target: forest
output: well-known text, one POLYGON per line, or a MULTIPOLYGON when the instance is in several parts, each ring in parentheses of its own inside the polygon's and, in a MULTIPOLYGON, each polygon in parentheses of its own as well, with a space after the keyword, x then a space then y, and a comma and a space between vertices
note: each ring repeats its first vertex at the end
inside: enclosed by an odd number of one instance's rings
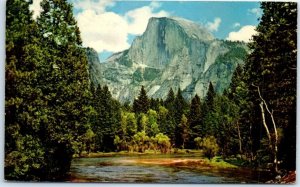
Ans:
POLYGON ((195 95, 190 102, 184 99, 180 89, 176 90, 170 89, 166 99, 149 98, 143 85, 139 94, 132 103, 121 103, 113 98, 107 85, 93 85, 89 79, 87 56, 80 37, 80 32, 72 12, 72 5, 65 0, 44 0, 41 4, 43 11, 35 21, 29 8, 30 2, 25 0, 8 0, 6 10, 6 47, 5 82, 5 179, 25 181, 62 181, 70 169, 72 158, 99 152, 143 152, 150 150, 162 154, 171 154, 182 149, 187 150, 200 149, 209 160, 218 154, 223 158, 236 157, 242 160, 247 167, 268 169, 275 173, 294 171, 296 167, 296 95, 297 49, 297 3, 261 2, 263 14, 256 29, 258 33, 248 45, 251 52, 245 59, 245 64, 237 67, 233 75, 230 87, 220 94, 215 92, 214 85, 210 82, 205 98, 195 95))

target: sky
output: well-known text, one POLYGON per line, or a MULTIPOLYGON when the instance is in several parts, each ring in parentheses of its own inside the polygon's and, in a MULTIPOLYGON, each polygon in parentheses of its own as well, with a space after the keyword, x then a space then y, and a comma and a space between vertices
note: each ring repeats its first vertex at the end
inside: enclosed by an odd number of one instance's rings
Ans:
MULTIPOLYGON (((205 1, 142 1, 88 0, 68 0, 73 6, 74 17, 76 19, 81 32, 84 47, 93 47, 99 54, 101 63, 113 53, 122 51, 129 48, 134 38, 139 35, 142 35, 146 28, 149 18, 154 17, 181 17, 190 20, 207 28, 216 38, 237 41, 241 41, 248 42, 252 35, 256 33, 255 28, 259 22, 258 20, 262 13, 259 2, 227 2, 205 1)), ((37 17, 42 10, 39 5, 41 0, 33 0, 33 4, 30 9, 34 11, 34 16, 37 17)))

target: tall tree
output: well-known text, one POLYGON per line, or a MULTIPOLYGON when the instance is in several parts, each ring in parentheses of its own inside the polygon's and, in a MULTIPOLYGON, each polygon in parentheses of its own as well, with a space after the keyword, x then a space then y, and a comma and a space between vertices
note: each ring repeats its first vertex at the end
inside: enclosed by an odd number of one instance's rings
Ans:
POLYGON ((176 97, 174 103, 174 114, 175 128, 175 136, 176 140, 175 144, 178 148, 179 147, 182 145, 182 129, 180 125, 181 124, 182 116, 182 115, 187 113, 188 107, 188 105, 184 99, 181 92, 180 87, 177 92, 176 97))
POLYGON ((150 106, 150 102, 147 96, 147 94, 145 90, 144 86, 142 86, 140 91, 139 96, 138 98, 134 100, 133 107, 134 112, 137 113, 147 113, 147 110, 148 112, 150 106))
POLYGON ((249 156, 252 161, 253 159, 252 140, 252 133, 253 125, 249 122, 252 120, 251 109, 250 111, 251 102, 249 102, 247 84, 246 86, 245 79, 245 74, 242 66, 238 65, 234 73, 233 74, 230 86, 229 85, 228 97, 235 105, 238 109, 239 111, 237 116, 236 117, 237 121, 236 119, 235 129, 238 141, 239 147, 239 153, 244 153, 249 156))
POLYGON ((65 0, 45 0, 40 4, 43 10, 38 20, 39 32, 43 39, 42 46, 48 62, 45 65, 50 71, 44 74, 45 78, 41 87, 45 98, 48 104, 48 108, 43 111, 47 117, 47 125, 44 130, 46 135, 44 139, 47 149, 46 153, 47 157, 46 159, 49 164, 45 170, 49 180, 55 180, 58 178, 63 177, 70 167, 71 159, 74 152, 73 145, 78 142, 81 142, 88 129, 90 129, 90 125, 89 118, 93 108, 88 104, 91 97, 87 67, 87 59, 85 51, 81 46, 81 42, 79 30, 74 19, 72 11, 72 6, 65 0))
POLYGON ((169 124, 167 130, 167 135, 171 140, 171 145, 173 146, 175 143, 176 135, 175 130, 176 126, 175 117, 175 107, 176 109, 175 102, 175 96, 174 92, 172 88, 170 88, 170 89, 167 96, 166 100, 164 101, 164 105, 165 107, 168 111, 167 116, 167 120, 169 124))
MULTIPOLYGON (((188 121, 190 128, 190 143, 194 144, 193 143, 195 138, 198 137, 203 137, 204 133, 205 133, 204 130, 202 122, 202 118, 201 107, 200 97, 196 94, 192 100, 188 117, 188 121)), ((195 145, 192 145, 192 147, 195 147, 195 145)))
POLYGON ((216 95, 216 93, 213 86, 211 82, 209 83, 209 87, 206 95, 204 104, 206 105, 206 110, 211 110, 209 109, 213 108, 213 104, 214 98, 216 95))
POLYGON ((7 1, 6 14, 6 40, 5 93, 5 179, 22 180, 39 180, 43 178, 43 171, 45 168, 45 153, 46 149, 42 141, 44 137, 42 130, 46 120, 46 115, 40 111, 48 105, 44 100, 42 91, 40 87, 41 79, 44 79, 44 73, 45 69, 43 63, 45 60, 41 46, 41 41, 37 32, 37 25, 32 19, 32 14, 29 10, 29 2, 22 0, 13 0, 7 1))
POLYGON ((184 150, 186 144, 189 139, 189 131, 190 131, 189 127, 188 120, 184 114, 182 114, 181 122, 180 123, 180 128, 179 126, 181 133, 181 139, 179 141, 177 140, 179 143, 180 141, 180 148, 181 146, 184 150))
POLYGON ((295 167, 295 146, 296 142, 295 138, 296 126, 295 114, 296 108, 296 72, 297 40, 297 3, 292 3, 284 2, 280 3, 274 2, 262 2, 261 6, 263 13, 261 20, 257 28, 258 34, 253 37, 253 41, 250 45, 252 52, 247 61, 245 67, 247 75, 247 84, 249 87, 249 95, 250 99, 253 104, 252 110, 255 111, 255 118, 258 119, 256 124, 260 124, 264 128, 271 148, 270 161, 274 162, 274 169, 278 170, 278 160, 284 159, 282 164, 294 169, 295 167), (285 137, 280 147, 279 136, 279 129, 283 129, 285 137))
POLYGON ((174 109, 174 106, 175 96, 174 92, 172 88, 170 88, 170 89, 167 96, 166 100, 164 101, 164 105, 169 111, 169 112, 173 113, 174 109))

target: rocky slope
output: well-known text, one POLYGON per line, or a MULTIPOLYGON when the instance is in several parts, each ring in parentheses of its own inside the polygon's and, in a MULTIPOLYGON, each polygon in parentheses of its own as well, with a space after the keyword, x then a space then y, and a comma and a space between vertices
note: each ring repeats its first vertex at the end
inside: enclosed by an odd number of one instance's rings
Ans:
POLYGON ((166 98, 169 89, 172 88, 176 91, 179 87, 183 90, 183 94, 186 99, 193 97, 196 93, 202 97, 205 96, 210 80, 218 92, 222 92, 225 88, 229 86, 232 74, 238 64, 242 63, 248 49, 245 44, 241 43, 218 40, 204 28, 188 20, 180 18, 167 18, 150 18, 146 31, 140 36, 136 37, 129 49, 118 53, 114 54, 103 63, 96 59, 97 54, 90 50, 89 56, 90 72, 92 80, 95 84, 108 85, 113 96, 123 102, 128 101, 132 102, 134 98, 138 95, 141 85, 145 86, 149 97, 158 98, 166 98))

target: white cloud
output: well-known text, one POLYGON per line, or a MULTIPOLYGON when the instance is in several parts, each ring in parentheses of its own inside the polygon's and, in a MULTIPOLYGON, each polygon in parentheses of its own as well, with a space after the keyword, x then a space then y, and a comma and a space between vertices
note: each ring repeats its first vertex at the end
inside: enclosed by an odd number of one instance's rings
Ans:
POLYGON ((257 34, 257 31, 255 29, 256 27, 252 25, 245 25, 247 26, 243 26, 239 31, 235 32, 230 32, 227 38, 225 39, 227 40, 236 41, 240 41, 249 42, 251 40, 252 36, 257 34))
POLYGON ((116 52, 121 51, 129 47, 129 45, 127 42, 127 33, 128 27, 127 23, 124 18, 112 12, 106 12, 98 15, 95 11, 87 10, 77 15, 77 19, 78 25, 80 29, 83 42, 84 46, 93 47, 97 52, 107 51, 116 52))
POLYGON ((107 7, 111 7, 115 5, 115 2, 112 0, 100 0, 96 1, 92 0, 72 0, 75 2, 73 3, 75 8, 81 10, 85 11, 86 10, 90 10, 94 11, 98 14, 104 13, 107 7))
MULTIPOLYGON (((81 36, 83 41, 83 45, 87 47, 92 47, 98 52, 108 51, 109 52, 118 52, 126 49, 130 47, 128 40, 128 34, 141 35, 145 30, 147 26, 148 20, 152 17, 166 17, 170 15, 168 12, 162 10, 157 12, 157 10, 161 5, 159 2, 155 1, 150 2, 148 6, 146 6, 134 9, 127 12, 122 16, 116 13, 107 11, 107 7, 112 7, 116 4, 114 0, 71 0, 74 6, 74 9, 80 12, 76 15, 76 19, 81 32, 81 36)), ((43 0, 33 0, 33 4, 29 7, 34 13, 34 18, 38 17, 42 10, 39 3, 43 0)))
POLYGON ((260 8, 251 8, 253 9, 248 9, 248 12, 252 14, 253 14, 258 17, 261 16, 262 12, 260 8))
POLYGON ((33 0, 33 2, 29 7, 30 11, 33 11, 33 19, 35 19, 39 16, 42 11, 42 9, 40 5, 40 2, 41 4, 42 0, 33 0))
POLYGON ((208 30, 213 31, 218 31, 218 29, 221 23, 221 18, 218 17, 214 19, 214 22, 208 22, 206 25, 208 29, 208 30))
POLYGON ((147 26, 148 20, 152 17, 165 17, 169 16, 169 13, 163 10, 156 13, 154 13, 155 9, 159 8, 160 6, 160 4, 156 2, 152 2, 149 6, 146 6, 132 10, 126 13, 125 15, 125 19, 127 20, 129 28, 128 33, 138 35, 142 34, 145 30, 147 26))
POLYGON ((233 28, 237 28, 241 26, 241 24, 237 22, 233 24, 233 28))
POLYGON ((94 48, 98 52, 108 51, 109 52, 118 52, 129 48, 130 46, 127 40, 129 34, 138 35, 142 34, 146 29, 149 18, 154 17, 163 17, 170 16, 168 12, 162 10, 158 12, 155 11, 161 6, 158 2, 152 2, 147 6, 142 7, 131 10, 126 12, 124 16, 119 15, 113 12, 106 12, 106 7, 114 5, 113 1, 109 0, 102 0, 98 1, 90 0, 76 0, 74 5, 76 9, 81 10, 81 11, 76 17, 81 33, 82 38, 84 46, 88 46, 94 48), (96 5, 103 6, 95 8, 96 5))

